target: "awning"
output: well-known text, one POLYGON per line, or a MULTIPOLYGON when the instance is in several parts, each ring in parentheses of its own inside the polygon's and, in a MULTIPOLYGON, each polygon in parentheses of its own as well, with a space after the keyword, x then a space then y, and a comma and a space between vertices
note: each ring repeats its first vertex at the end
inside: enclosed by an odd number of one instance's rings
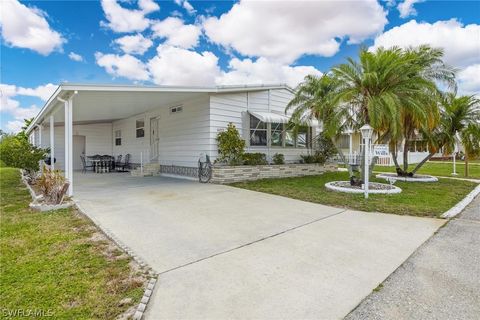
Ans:
POLYGON ((268 112, 257 112, 249 111, 250 114, 257 118, 261 121, 267 123, 288 123, 289 121, 289 117, 279 114, 268 112))
MULTIPOLYGON (((261 121, 267 123, 289 123, 290 119, 288 116, 280 114, 269 112, 265 112, 249 111, 250 114, 257 118, 261 121)), ((310 120, 306 120, 301 124, 307 125, 313 127, 317 127, 320 125, 318 120, 314 119, 308 119, 310 120)))

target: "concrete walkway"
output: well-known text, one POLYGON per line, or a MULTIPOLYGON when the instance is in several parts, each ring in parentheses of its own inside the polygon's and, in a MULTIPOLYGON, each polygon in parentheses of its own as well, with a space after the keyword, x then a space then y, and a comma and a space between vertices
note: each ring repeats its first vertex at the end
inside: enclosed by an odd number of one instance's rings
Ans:
POLYGON ((114 234, 161 274, 147 312, 147 319, 269 319, 342 318, 364 298, 442 225, 444 220, 359 212, 326 206, 219 185, 205 185, 194 182, 158 177, 136 178, 121 174, 76 175, 76 198, 85 212, 114 234))
POLYGON ((352 320, 357 319, 474 319, 479 319, 480 315, 480 195, 467 207, 459 217, 451 221, 433 237, 423 245, 394 273, 386 280, 381 290, 372 294, 359 305, 346 319, 352 320))

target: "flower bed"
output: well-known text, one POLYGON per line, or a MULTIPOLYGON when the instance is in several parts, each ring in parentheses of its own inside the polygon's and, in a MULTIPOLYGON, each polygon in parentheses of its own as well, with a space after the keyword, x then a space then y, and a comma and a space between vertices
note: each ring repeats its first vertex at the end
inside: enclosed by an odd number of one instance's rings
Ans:
MULTIPOLYGON (((364 193, 364 189, 360 186, 352 186, 349 181, 333 181, 325 184, 325 187, 330 190, 335 191, 350 193, 364 193)), ((403 190, 401 188, 391 185, 381 183, 371 182, 367 185, 369 186, 368 194, 392 194, 399 193, 403 190)))
POLYGON ((401 177, 394 173, 384 173, 380 174, 377 174, 376 177, 382 179, 397 181, 414 182, 437 182, 438 178, 428 175, 422 175, 416 174, 412 177, 401 177))
POLYGON ((269 178, 278 178, 297 177, 323 174, 324 172, 337 171, 337 164, 327 164, 323 165, 317 164, 284 164, 282 165, 265 165, 249 166, 245 165, 241 166, 221 166, 215 165, 212 169, 212 177, 210 181, 211 183, 224 184, 246 181, 251 181, 269 178))

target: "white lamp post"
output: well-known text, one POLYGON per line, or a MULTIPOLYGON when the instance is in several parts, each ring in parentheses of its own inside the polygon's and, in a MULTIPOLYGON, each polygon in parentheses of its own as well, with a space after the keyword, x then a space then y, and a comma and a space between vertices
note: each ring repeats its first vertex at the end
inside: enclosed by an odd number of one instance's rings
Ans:
POLYGON ((373 129, 370 125, 366 124, 360 128, 361 133, 364 140, 364 192, 366 200, 368 198, 369 176, 369 145, 370 139, 373 133, 373 129))

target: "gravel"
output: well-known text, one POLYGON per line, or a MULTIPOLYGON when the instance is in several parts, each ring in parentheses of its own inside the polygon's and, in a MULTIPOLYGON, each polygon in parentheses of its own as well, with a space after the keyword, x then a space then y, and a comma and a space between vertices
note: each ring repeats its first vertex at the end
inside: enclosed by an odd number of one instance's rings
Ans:
POLYGON ((359 319, 480 319, 480 195, 474 200, 459 217, 451 221, 423 245, 379 287, 377 292, 372 292, 362 303, 345 318, 350 320, 359 319))

